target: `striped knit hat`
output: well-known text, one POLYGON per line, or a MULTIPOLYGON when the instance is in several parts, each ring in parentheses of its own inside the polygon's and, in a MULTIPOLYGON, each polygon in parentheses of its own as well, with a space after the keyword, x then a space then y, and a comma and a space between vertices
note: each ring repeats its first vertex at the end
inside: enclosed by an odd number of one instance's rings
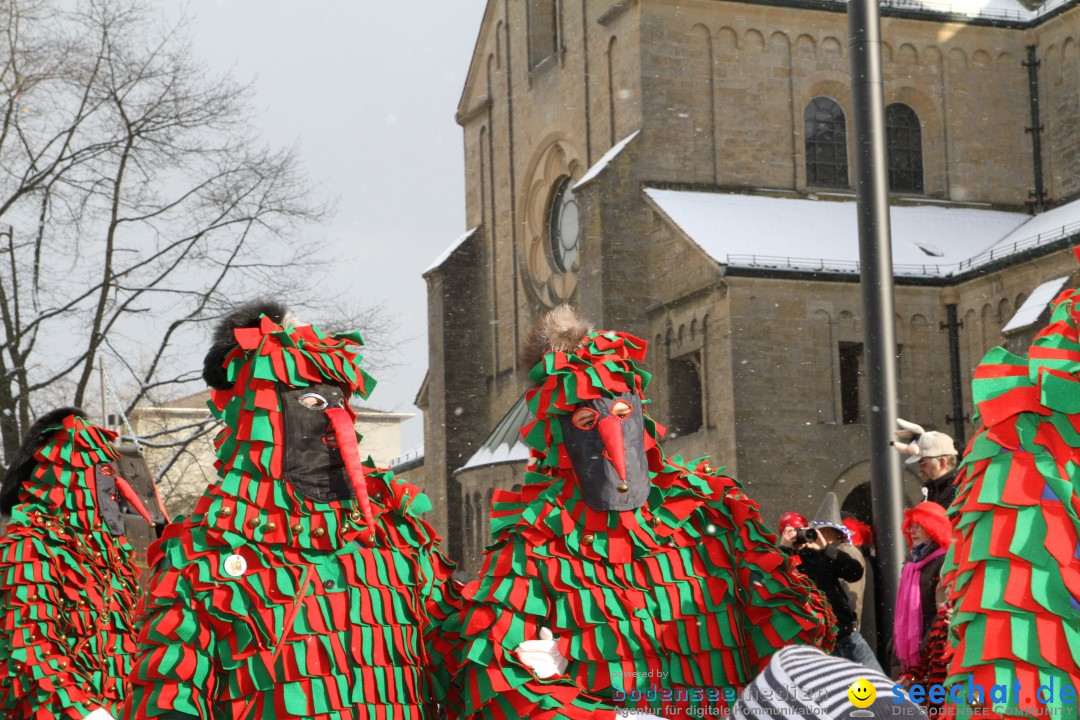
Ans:
POLYGON ((818 720, 843 720, 874 717, 927 719, 924 711, 906 698, 897 704, 892 688, 896 683, 882 674, 844 659, 827 655, 815 646, 789 645, 775 653, 766 667, 742 693, 732 710, 732 717, 741 720, 762 720, 766 718, 814 718, 818 720), (876 692, 874 702, 862 710, 851 703, 848 694, 849 687, 860 678, 874 685, 876 692))

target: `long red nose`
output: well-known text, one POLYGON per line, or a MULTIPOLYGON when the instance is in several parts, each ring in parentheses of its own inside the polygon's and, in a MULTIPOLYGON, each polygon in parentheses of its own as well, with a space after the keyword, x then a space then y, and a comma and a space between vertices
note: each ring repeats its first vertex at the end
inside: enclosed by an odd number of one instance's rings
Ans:
POLYGON ((117 488, 131 507, 151 525, 155 524, 138 495, 129 483, 123 477, 115 476, 115 484, 117 488))
POLYGON ((597 428, 604 445, 603 456, 612 464, 622 481, 626 482, 626 460, 623 440, 622 425, 619 420, 611 416, 600 419, 597 428))
POLYGON ((335 407, 325 410, 326 414, 330 421, 336 437, 338 446, 355 495, 359 502, 372 540, 375 536, 375 526, 370 501, 368 496, 365 476, 360 458, 356 433, 351 416, 345 408, 335 407))

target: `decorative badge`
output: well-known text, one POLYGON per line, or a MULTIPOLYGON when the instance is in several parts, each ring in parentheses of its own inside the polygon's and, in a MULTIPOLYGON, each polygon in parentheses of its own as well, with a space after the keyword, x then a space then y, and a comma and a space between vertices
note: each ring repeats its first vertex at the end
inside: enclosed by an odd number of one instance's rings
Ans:
POLYGON ((226 558, 224 565, 225 572, 232 577, 238 577, 244 574, 247 568, 247 561, 240 555, 234 554, 226 558))

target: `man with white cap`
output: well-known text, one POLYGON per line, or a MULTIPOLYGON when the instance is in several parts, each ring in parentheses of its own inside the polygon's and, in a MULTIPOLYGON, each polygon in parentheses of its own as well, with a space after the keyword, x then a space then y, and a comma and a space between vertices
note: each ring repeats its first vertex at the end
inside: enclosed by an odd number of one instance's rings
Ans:
POLYGON ((953 439, 945 433, 934 431, 925 431, 921 426, 898 418, 897 423, 902 428, 894 433, 898 439, 892 442, 892 446, 903 455, 908 456, 905 462, 909 465, 917 465, 917 469, 923 483, 924 500, 935 502, 946 508, 950 506, 956 494, 955 478, 958 464, 958 455, 953 439))

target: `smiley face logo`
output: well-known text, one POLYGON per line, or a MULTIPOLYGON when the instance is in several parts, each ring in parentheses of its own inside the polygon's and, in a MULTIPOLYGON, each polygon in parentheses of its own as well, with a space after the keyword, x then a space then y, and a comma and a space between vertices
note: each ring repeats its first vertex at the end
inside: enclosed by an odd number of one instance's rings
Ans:
POLYGON ((866 708, 872 704, 876 697, 876 689, 874 685, 861 677, 851 685, 848 690, 848 697, 850 702, 857 708, 866 708))

